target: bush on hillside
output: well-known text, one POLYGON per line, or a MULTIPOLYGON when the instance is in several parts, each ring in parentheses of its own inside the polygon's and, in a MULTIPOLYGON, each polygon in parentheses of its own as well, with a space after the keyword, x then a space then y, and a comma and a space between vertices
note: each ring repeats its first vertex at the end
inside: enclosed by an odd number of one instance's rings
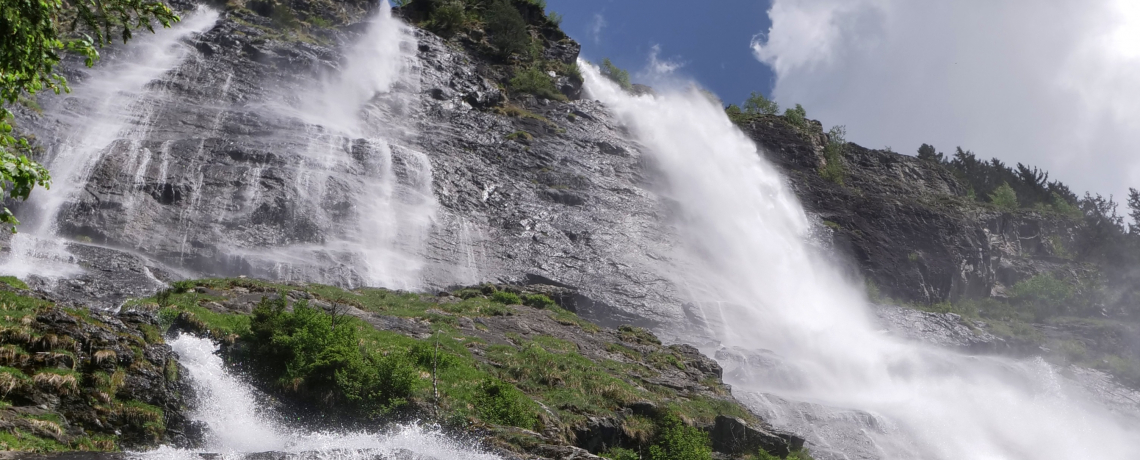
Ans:
POLYGON ((600 69, 602 75, 618 84, 622 89, 629 90, 632 88, 629 72, 616 66, 606 57, 602 62, 600 69))
POLYGON ((444 3, 438 4, 431 13, 425 27, 439 35, 444 37, 448 37, 463 29, 467 22, 467 15, 465 6, 462 1, 455 0, 444 3))
POLYGON ((802 130, 807 129, 807 125, 806 110, 799 103, 793 108, 785 109, 784 118, 786 121, 793 126, 802 130))
POLYGON ((512 385, 497 379, 487 379, 479 385, 476 401, 476 409, 483 420, 496 424, 513 426, 528 429, 535 429, 538 422, 536 415, 539 409, 533 401, 518 389, 512 385))
POLYGON ((512 91, 530 94, 547 99, 566 101, 567 97, 557 90, 553 79, 550 75, 538 68, 534 67, 530 67, 516 73, 514 77, 510 80, 510 87, 512 91))
POLYGON ((1016 193, 1008 183, 1003 183, 1002 185, 995 189, 993 193, 989 194, 990 201, 1000 209, 1007 211, 1012 211, 1018 209, 1018 199, 1016 193))
POLYGON ((254 309, 249 331, 243 339, 248 346, 249 362, 254 363, 263 378, 274 383, 282 391, 296 394, 309 403, 327 405, 357 416, 373 417, 390 413, 405 406, 419 379, 411 358, 405 353, 391 353, 386 356, 362 351, 356 323, 330 315, 316 308, 309 307, 305 301, 296 302, 292 312, 286 311, 285 296, 275 300, 265 299, 254 309))
POLYGON ((696 427, 687 426, 677 415, 671 412, 667 412, 658 419, 656 442, 649 449, 648 460, 711 460, 712 454, 708 434, 696 427))
POLYGON ((486 30, 489 35, 491 44, 498 50, 500 55, 504 58, 527 51, 531 45, 531 38, 525 21, 519 10, 508 1, 504 0, 494 0, 486 10, 484 17, 486 24, 486 30))
POLYGON ((743 103, 743 112, 750 115, 759 114, 774 115, 779 113, 779 105, 774 101, 767 99, 764 95, 757 92, 752 92, 749 98, 743 103))
POLYGON ((846 134, 845 126, 833 126, 828 133, 828 143, 825 145, 824 152, 825 165, 819 170, 822 177, 839 185, 843 185, 846 172, 843 164, 842 159, 846 146, 845 134, 846 134))
POLYGON ((1038 320, 1073 309, 1074 305, 1077 301, 1075 297, 1076 289, 1072 284, 1049 274, 1042 274, 1016 283, 1010 290, 1010 297, 1013 302, 1033 311, 1038 320))

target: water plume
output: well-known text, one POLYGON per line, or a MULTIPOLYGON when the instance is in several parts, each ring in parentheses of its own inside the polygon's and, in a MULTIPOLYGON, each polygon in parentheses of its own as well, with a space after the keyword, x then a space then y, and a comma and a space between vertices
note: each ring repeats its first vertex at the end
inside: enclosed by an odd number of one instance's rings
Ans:
MULTIPOLYGON (((720 346, 706 346, 725 366, 735 393, 778 425, 806 434, 821 458, 1054 459, 1089 458, 1140 458, 1140 431, 1135 418, 1111 413, 1044 361, 970 356, 902 341, 882 334, 872 321, 863 295, 817 255, 807 241, 811 225, 808 217, 775 168, 764 160, 754 144, 727 119, 722 108, 695 89, 640 96, 629 95, 583 62, 588 94, 606 104, 640 143, 660 176, 661 194, 676 203, 678 214, 674 224, 684 243, 678 252, 682 268, 664 268, 688 293, 703 315, 702 333, 714 336, 720 346)), ((672 334, 682 337, 693 332, 678 325, 672 334)))
POLYGON ((203 451, 219 455, 224 459, 241 459, 250 454, 269 452, 287 454, 287 458, 362 460, 380 458, 480 460, 499 460, 498 456, 485 452, 472 442, 463 442, 447 436, 438 430, 415 424, 401 425, 384 432, 357 431, 353 432, 305 431, 292 428, 280 422, 277 416, 259 404, 255 389, 230 373, 217 353, 218 346, 210 340, 183 334, 169 342, 182 364, 186 367, 198 398, 197 404, 190 416, 194 420, 205 424, 207 431, 204 449, 182 449, 163 447, 154 451, 132 454, 132 457, 163 459, 201 459, 203 451))

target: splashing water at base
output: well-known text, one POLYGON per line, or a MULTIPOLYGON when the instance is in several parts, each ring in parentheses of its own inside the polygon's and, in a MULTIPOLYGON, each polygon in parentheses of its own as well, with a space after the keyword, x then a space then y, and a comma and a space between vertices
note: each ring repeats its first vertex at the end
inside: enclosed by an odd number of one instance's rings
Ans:
POLYGON ((645 147, 664 183, 661 194, 679 204, 676 226, 684 243, 679 258, 689 265, 670 274, 702 309, 707 330, 724 347, 716 352, 737 395, 781 425, 807 435, 824 458, 1047 459, 1140 459, 1140 427, 1134 419, 1108 411, 1041 359, 1022 361, 992 357, 974 357, 897 340, 877 332, 861 293, 815 255, 806 240, 810 225, 807 216, 774 167, 763 160, 754 144, 728 120, 721 108, 696 90, 668 92, 655 96, 631 96, 600 76, 595 67, 581 63, 590 95, 604 102, 645 147))
MULTIPOLYGON (((217 347, 212 341, 184 334, 169 342, 180 361, 187 369, 198 397, 197 405, 190 417, 205 424, 208 431, 203 451, 220 454, 224 459, 241 459, 247 454, 272 451, 316 459, 374 459, 378 456, 398 458, 424 458, 466 460, 496 460, 501 458, 481 451, 477 446, 450 438, 436 430, 417 425, 403 425, 384 433, 354 432, 341 433, 325 432, 303 432, 283 426, 269 413, 260 407, 254 389, 228 372, 217 352, 217 347)), ((144 458, 198 460, 202 451, 164 447, 156 450, 132 455, 144 458)))

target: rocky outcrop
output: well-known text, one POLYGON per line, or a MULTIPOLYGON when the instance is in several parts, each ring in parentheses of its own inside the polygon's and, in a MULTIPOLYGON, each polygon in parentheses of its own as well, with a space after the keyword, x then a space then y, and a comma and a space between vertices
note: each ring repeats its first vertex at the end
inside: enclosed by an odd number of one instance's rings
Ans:
MULTIPOLYGON (((148 86, 135 105, 154 108, 119 134, 121 138, 99 153, 83 189, 72 195, 56 220, 78 264, 95 267, 113 250, 134 261, 130 270, 143 275, 124 284, 107 275, 123 270, 87 270, 59 292, 77 301, 115 304, 171 280, 206 275, 309 280, 344 286, 381 284, 426 289, 484 281, 526 282, 535 278, 576 287, 593 300, 579 312, 600 321, 610 321, 607 312, 624 313, 610 324, 680 320, 679 296, 654 268, 670 255, 671 238, 660 226, 665 210, 644 180, 641 154, 598 102, 581 100, 567 103, 524 96, 508 101, 500 80, 489 79, 483 61, 438 36, 416 29, 404 44, 405 64, 411 69, 369 107, 382 122, 359 134, 336 133, 304 119, 301 97, 369 58, 352 55, 354 45, 367 38, 367 24, 311 29, 306 37, 283 31, 274 19, 243 8, 230 8, 208 30, 189 39, 184 62, 148 86), (379 276, 360 249, 378 247, 426 254, 427 266, 400 266, 379 276), (416 240, 417 228, 401 228, 376 237, 383 222, 431 222, 425 241, 416 240), (372 204, 382 181, 391 181, 388 201, 372 204)), ((41 98, 42 114, 22 110, 20 125, 48 147, 65 141, 91 105, 78 80, 71 95, 41 98)), ((572 63, 578 46, 565 38, 550 42, 550 58, 572 63)), ((116 52, 112 49, 102 65, 113 65, 116 52)), ((58 151, 48 148, 48 165, 58 151)), ((54 290, 47 281, 33 285, 54 290)))
POLYGON ((160 444, 187 445, 194 443, 200 434, 197 427, 186 418, 186 411, 193 395, 175 355, 164 342, 153 313, 130 311, 119 314, 58 307, 38 293, 9 290, 0 291, 3 318, 0 322, 0 424, 0 432, 11 435, 2 447, 13 450, 48 449, 106 450, 152 447, 160 444))
POLYGON ((1032 211, 1004 212, 967 196, 967 190, 946 167, 889 151, 868 149, 847 143, 842 160, 845 172, 842 185, 825 179, 817 172, 824 161, 823 147, 828 141, 817 123, 808 129, 797 128, 776 116, 761 116, 740 127, 761 147, 766 157, 786 172, 790 184, 805 207, 819 218, 831 234, 831 241, 853 277, 869 279, 884 297, 926 304, 963 299, 1005 295, 1006 288, 1033 275, 1058 271, 1089 271, 1089 267, 1066 260, 1066 247, 1073 245, 1073 223, 1064 217, 1032 211))

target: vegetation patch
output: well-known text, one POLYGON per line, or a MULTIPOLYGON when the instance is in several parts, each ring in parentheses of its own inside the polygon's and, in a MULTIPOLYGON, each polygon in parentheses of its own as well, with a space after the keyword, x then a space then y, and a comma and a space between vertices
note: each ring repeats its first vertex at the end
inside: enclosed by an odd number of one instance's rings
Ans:
MULTIPOLYGON (((666 455, 700 445, 697 426, 711 424, 719 414, 757 420, 732 399, 723 396, 722 384, 713 376, 686 377, 709 387, 701 393, 682 392, 645 381, 666 374, 699 373, 676 348, 666 348, 647 330, 628 326, 598 338, 593 352, 560 335, 514 332, 514 321, 589 338, 604 331, 560 307, 549 296, 517 287, 487 285, 463 288, 445 294, 427 295, 375 289, 345 290, 323 285, 286 285, 230 279, 198 281, 177 287, 164 316, 176 322, 188 313, 201 314, 200 333, 215 337, 236 333, 233 343, 222 348, 228 361, 251 371, 259 385, 305 412, 317 411, 334 424, 374 423, 395 416, 414 416, 438 420, 453 428, 487 427, 502 447, 522 451, 552 440, 537 440, 516 429, 567 434, 563 442, 573 443, 572 433, 593 417, 619 417, 628 436, 647 455, 652 444, 666 455), (660 429, 657 416, 625 417, 629 406, 645 401, 690 422, 683 428, 660 429), (372 313, 408 321, 413 330, 380 330, 365 321, 372 313), (235 296, 253 297, 262 296, 251 314, 215 311, 221 304, 234 305, 235 296)), ((96 386, 110 392, 113 375, 98 374, 96 386)))

